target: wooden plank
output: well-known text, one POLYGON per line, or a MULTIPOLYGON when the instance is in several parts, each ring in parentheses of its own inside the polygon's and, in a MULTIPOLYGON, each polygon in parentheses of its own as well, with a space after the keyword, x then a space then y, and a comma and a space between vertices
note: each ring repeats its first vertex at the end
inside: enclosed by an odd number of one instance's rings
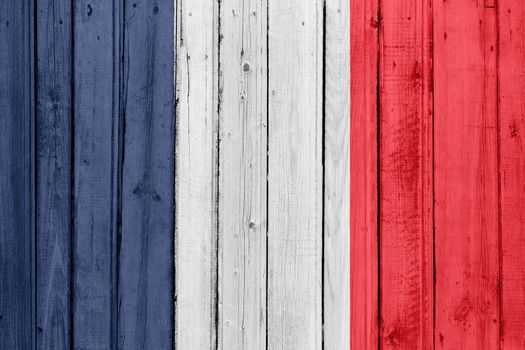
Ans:
POLYGON ((57 0, 55 1, 38 1, 37 6, 37 15, 36 31, 46 35, 37 35, 37 129, 36 222, 36 309, 37 349, 62 349, 71 346, 70 313, 70 294, 71 200, 71 183, 72 93, 72 6, 69 1, 57 0))
POLYGON ((109 349, 114 347, 116 343, 117 298, 116 291, 116 224, 118 200, 117 192, 119 121, 118 116, 120 39, 119 2, 80 0, 75 3, 74 16, 74 62, 75 96, 74 113, 75 117, 74 130, 74 191, 75 205, 74 250, 71 255, 74 263, 73 280, 73 305, 74 347, 81 349, 109 349))
POLYGON ((349 222, 350 160, 350 45, 350 9, 348 0, 326 0, 325 5, 325 75, 324 79, 325 89, 324 180, 324 278, 323 283, 324 349, 349 349, 350 343, 350 288, 350 249, 349 222))
POLYGON ((370 350, 378 348, 378 254, 377 238, 378 233, 377 220, 378 216, 377 189, 377 129, 378 49, 378 4, 377 0, 369 1, 351 0, 351 64, 351 134, 350 138, 351 160, 350 194, 351 270, 351 319, 350 323, 351 349, 361 349, 370 350))
POLYGON ((268 88, 269 92, 268 141, 268 304, 267 315, 269 348, 300 349, 319 349, 322 343, 322 177, 322 143, 323 31, 323 0, 291 0, 284 2, 269 3, 268 88))
POLYGON ((432 129, 432 69, 431 65, 432 15, 431 2, 410 0, 382 0, 380 4, 381 21, 380 42, 380 87, 379 164, 380 194, 379 201, 380 215, 379 219, 380 233, 380 348, 385 349, 433 349, 433 244, 432 129))
POLYGON ((33 203, 34 137, 33 40, 33 9, 31 1, 9 1, 0 3, 0 108, 2 115, 0 119, 0 192, 3 196, 0 205, 0 349, 32 349, 34 337, 33 280, 33 246, 34 212, 33 203))
POLYGON ((174 84, 173 78, 174 60, 174 5, 172 0, 148 1, 126 1, 124 5, 124 62, 122 100, 124 124, 122 187, 122 220, 119 262, 119 314, 118 323, 119 347, 127 349, 167 349, 173 346, 173 327, 174 241, 173 211, 174 201, 174 84))
POLYGON ((217 208, 216 204, 217 174, 217 108, 218 100, 217 79, 218 65, 217 61, 218 45, 218 2, 203 0, 177 0, 177 113, 176 136, 176 189, 175 193, 176 207, 176 347, 182 349, 210 349, 216 347, 217 269, 217 208))
POLYGON ((487 0, 474 2, 434 2, 434 52, 435 90, 435 245, 436 263, 435 346, 440 349, 495 349, 500 347, 499 331, 500 327, 498 286, 499 282, 498 217, 497 121, 496 40, 496 2, 487 0))
POLYGON ((219 206, 219 349, 266 349, 266 232, 267 94, 267 0, 225 0, 221 2, 220 19, 220 83, 221 97, 219 115, 220 135, 219 206))
POLYGON ((499 138, 500 214, 500 244, 501 254, 500 269, 501 278, 500 283, 501 321, 502 349, 521 349, 525 343, 525 334, 522 329, 525 322, 525 287, 523 283, 525 274, 525 265, 523 233, 525 228, 525 189, 522 182, 525 177, 525 158, 523 137, 525 104, 523 98, 523 92, 525 88, 525 68, 523 64, 525 57, 525 43, 522 38, 525 33, 525 25, 523 21, 525 14, 525 2, 517 0, 501 0, 499 4, 498 19, 499 31, 498 49, 498 63, 499 123, 498 128, 499 138))

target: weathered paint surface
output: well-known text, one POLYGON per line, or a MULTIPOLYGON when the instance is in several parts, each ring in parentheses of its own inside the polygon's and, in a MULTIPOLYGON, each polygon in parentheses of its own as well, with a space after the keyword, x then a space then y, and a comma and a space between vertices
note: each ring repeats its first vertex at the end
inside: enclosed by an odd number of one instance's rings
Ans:
POLYGON ((273 3, 267 0, 184 1, 154 0, 77 1, 47 0, 34 2, 1 5, 0 86, 1 130, 1 235, 0 347, 12 349, 267 349, 348 349, 349 343, 349 105, 349 7, 345 1, 295 0, 289 3, 273 3))
POLYGON ((33 10, 31 1, 11 1, 0 4, 0 191, 2 199, 0 201, 0 349, 31 349, 32 343, 34 308, 33 304, 34 296, 32 292, 34 272, 33 268, 34 206, 33 194, 34 180, 34 138, 33 67, 33 23, 32 16, 33 10))
POLYGON ((350 230, 351 250, 350 255, 351 281, 350 285, 351 313, 350 327, 351 335, 351 348, 371 350, 378 348, 378 260, 377 239, 378 229, 377 156, 377 129, 378 108, 377 101, 378 51, 379 36, 378 29, 378 0, 360 1, 352 0, 350 12, 351 18, 351 60, 350 64, 351 78, 351 104, 350 115, 351 125, 350 148, 351 155, 350 166, 350 230))
POLYGON ((173 25, 174 5, 172 0, 150 1, 125 1, 124 5, 123 62, 120 108, 123 117, 121 158, 122 164, 120 183, 121 220, 118 239, 119 243, 118 295, 119 301, 118 336, 119 346, 125 349, 171 349, 173 336, 174 220, 174 72, 173 25))
POLYGON ((182 348, 260 349, 272 348, 301 349, 349 349, 349 154, 349 7, 347 1, 310 1, 274 2, 263 0, 227 0, 216 2, 179 0, 177 15, 177 109, 178 115, 176 157, 177 161, 176 188, 177 215, 176 344, 182 348))
POLYGON ((522 92, 523 88, 523 3, 514 0, 461 2, 445 1, 379 1, 377 9, 372 3, 352 0, 352 71, 362 75, 352 77, 352 194, 352 322, 352 345, 364 349, 390 348, 401 349, 513 349, 522 347, 525 297, 523 293, 522 234, 523 198, 525 194, 523 183, 523 154, 521 137, 523 124, 522 92), (372 32, 377 36, 377 51, 362 48, 373 45, 372 32), (355 191, 367 192, 372 195, 357 197, 355 191), (376 85, 375 91, 362 90, 376 85))
POLYGON ((36 35, 36 177, 35 205, 36 209, 36 330, 36 346, 40 349, 65 348, 72 343, 71 318, 71 279, 73 269, 71 257, 73 217, 72 212, 72 184, 73 110, 72 27, 72 6, 68 0, 58 1, 38 1, 36 11, 36 31, 47 35, 36 35))
POLYGON ((73 169, 75 208, 76 217, 73 230, 73 241, 72 260, 74 264, 73 289, 74 295, 72 309, 74 344, 79 348, 113 348, 116 343, 117 305, 118 301, 116 276, 117 258, 118 173, 119 169, 119 120, 118 116, 119 102, 119 50, 120 24, 118 3, 97 1, 76 1, 74 13, 74 95, 74 141, 73 169))
POLYGON ((396 349, 400 347, 408 349, 428 349, 432 347, 433 317, 433 289, 432 272, 433 268, 432 231, 432 117, 431 70, 431 23, 432 9, 429 2, 404 0, 380 0, 381 23, 380 34, 379 111, 379 211, 380 259, 379 291, 381 326, 380 347, 384 349, 396 349))
POLYGON ((173 343, 174 207, 174 31, 174 4, 170 1, 122 1, 37 1, 35 9, 30 1, 7 2, 0 7, 2 22, 0 34, 1 79, 0 110, 1 188, 3 199, 0 205, 1 239, 0 347, 8 349, 97 349, 138 348, 170 349, 173 343))

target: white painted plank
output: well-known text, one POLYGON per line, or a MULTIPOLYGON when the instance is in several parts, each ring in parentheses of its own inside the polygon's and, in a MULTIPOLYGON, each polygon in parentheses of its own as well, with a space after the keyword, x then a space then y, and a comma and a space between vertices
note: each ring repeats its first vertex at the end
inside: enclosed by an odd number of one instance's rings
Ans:
POLYGON ((222 0, 220 10, 220 74, 221 100, 219 114, 220 135, 219 210, 219 291, 220 298, 219 319, 219 349, 266 349, 266 220, 267 84, 266 40, 267 36, 267 0, 222 0))
POLYGON ((345 0, 326 0, 325 33, 325 143, 324 147, 325 181, 324 198, 325 202, 324 221, 324 279, 323 283, 324 303, 324 349, 349 349, 350 345, 349 335, 350 325, 350 300, 349 279, 350 275, 349 238, 349 196, 350 186, 349 169, 350 99, 350 41, 349 2, 345 0))
POLYGON ((271 2, 269 6, 269 127, 268 231, 268 348, 273 349, 321 349, 322 333, 321 297, 322 293, 322 164, 321 160, 322 146, 323 0, 290 0, 271 2))
POLYGON ((210 349, 216 346, 216 282, 217 278, 216 259, 217 225, 216 206, 217 170, 216 166, 217 150, 217 95, 218 10, 216 1, 202 0, 177 0, 176 73, 177 92, 176 159, 176 238, 176 292, 175 333, 176 349, 210 349))

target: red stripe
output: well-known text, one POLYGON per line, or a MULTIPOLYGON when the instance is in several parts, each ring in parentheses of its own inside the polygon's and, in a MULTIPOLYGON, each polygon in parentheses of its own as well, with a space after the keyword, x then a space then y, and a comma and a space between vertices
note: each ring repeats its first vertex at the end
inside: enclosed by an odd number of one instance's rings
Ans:
POLYGON ((377 0, 351 0, 351 349, 472 349, 523 348, 525 344, 525 235, 525 161, 523 136, 525 132, 525 39, 525 3, 521 0, 436 1, 430 0, 381 0, 379 9, 377 0), (378 25, 378 11, 382 19, 378 25))

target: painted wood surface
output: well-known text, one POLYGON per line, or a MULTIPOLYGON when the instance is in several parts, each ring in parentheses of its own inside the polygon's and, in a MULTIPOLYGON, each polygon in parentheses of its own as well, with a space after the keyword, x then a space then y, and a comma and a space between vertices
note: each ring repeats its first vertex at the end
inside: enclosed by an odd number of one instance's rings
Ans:
POLYGON ((378 116, 377 93, 379 88, 378 75, 379 33, 378 2, 374 0, 365 2, 352 0, 350 9, 351 21, 351 61, 350 65, 351 77, 351 131, 350 142, 351 157, 350 166, 351 172, 350 181, 350 239, 351 248, 350 259, 351 283, 350 287, 351 309, 350 329, 351 333, 351 349, 361 349, 372 350, 378 348, 378 293, 378 198, 377 183, 378 177, 377 128, 378 116))
POLYGON ((163 0, 81 1, 39 0, 35 9, 28 3, 0 5, 2 23, 0 108, 10 117, 0 119, 2 174, 0 185, 5 198, 0 205, 2 236, 0 314, 2 349, 266 349, 343 349, 349 347, 349 156, 349 7, 342 0, 272 3, 266 0, 180 1, 163 0))
POLYGON ((379 209, 380 263, 379 292, 381 325, 380 330, 380 348, 385 349, 431 349, 433 342, 433 287, 432 272, 433 268, 432 211, 433 206, 432 189, 432 148, 431 41, 432 11, 431 2, 404 0, 384 0, 380 2, 381 25, 380 29, 379 82, 379 209))
POLYGON ((121 103, 123 119, 122 152, 121 217, 119 263, 119 312, 118 325, 119 347, 126 349, 171 349, 173 341, 173 323, 174 247, 173 243, 174 229, 174 94, 174 17, 174 3, 169 0, 155 1, 125 1, 123 43, 124 54, 121 103))
POLYGON ((73 166, 75 218, 72 235, 73 243, 72 257, 73 271, 72 289, 74 293, 72 308, 74 347, 81 349, 110 349, 116 347, 118 302, 117 289, 117 221, 119 200, 118 191, 119 155, 119 85, 120 15, 118 3, 102 1, 76 1, 74 9, 74 131, 74 145, 73 166))
POLYGON ((268 304, 267 315, 269 348, 319 349, 322 345, 322 243, 323 175, 322 170, 323 58, 323 2, 316 0, 292 0, 287 2, 271 3, 268 10, 269 29, 268 40, 268 88, 269 92, 268 109, 268 304))
POLYGON ((523 64, 525 57, 525 42, 523 38, 525 31, 525 2, 513 0, 499 1, 498 20, 498 117, 499 166, 500 238, 500 313, 501 317, 500 332, 502 349, 519 349, 525 345, 525 334, 522 329, 525 322, 525 287, 523 282, 525 275, 525 257, 523 253, 525 246, 523 238, 525 213, 525 153, 523 136, 525 129, 523 92, 525 88, 525 68, 523 64))
POLYGON ((34 9, 29 2, 1 5, 2 18, 0 54, 2 59, 1 71, 0 118, 2 175, 0 184, 5 200, 0 207, 2 292, 0 297, 1 349, 145 349, 171 349, 173 345, 174 293, 174 115, 174 4, 170 1, 107 2, 101 1, 39 1, 34 9))
POLYGON ((493 2, 488 1, 477 3, 434 3, 434 59, 435 119, 434 123, 435 155, 435 250, 436 270, 435 331, 437 348, 464 348, 493 349, 499 347, 500 315, 498 289, 499 282, 498 221, 498 172, 496 52, 496 9, 493 2))
POLYGON ((36 31, 46 35, 37 35, 36 94, 36 145, 37 149, 36 166, 36 346, 39 349, 64 349, 72 345, 71 324, 71 277, 73 268, 70 258, 72 243, 72 156, 73 103, 72 32, 72 4, 68 1, 42 1, 37 3, 36 12, 36 31))
MULTIPOLYGON (((379 152, 377 161, 359 162, 364 155, 353 137, 351 152, 352 178, 352 265, 352 286, 361 283, 369 265, 365 259, 357 260, 356 256, 371 256, 379 260, 378 277, 379 311, 376 323, 360 323, 364 329, 353 323, 351 329, 352 345, 362 348, 429 349, 515 349, 523 347, 524 306, 522 257, 523 177, 523 153, 521 135, 523 124, 523 19, 525 8, 521 2, 512 0, 460 2, 440 1, 380 1, 379 22, 371 21, 371 27, 378 26, 380 31, 379 52, 372 52, 377 59, 376 64, 364 65, 362 48, 365 43, 366 22, 372 13, 364 13, 361 1, 352 1, 352 73, 361 68, 364 76, 378 77, 379 89, 369 98, 378 102, 378 111, 355 108, 365 90, 353 86, 372 86, 374 81, 363 82, 352 75, 352 136, 365 138, 366 129, 360 120, 379 121, 377 142, 373 137, 364 141, 362 146, 379 152), (379 164, 379 174, 371 184, 379 189, 379 215, 368 202, 355 200, 359 177, 367 177, 372 163, 379 164), (371 216, 378 224, 379 247, 357 244, 365 240, 355 213, 371 216), (378 337, 365 344, 363 334, 378 337)), ((367 300, 375 291, 364 293, 352 290, 352 317, 373 318, 375 311, 367 300), (364 317, 357 314, 355 310, 364 310, 364 317)))
POLYGON ((268 75, 267 54, 268 2, 264 0, 225 0, 221 2, 219 44, 220 62, 219 149, 218 245, 219 291, 219 349, 266 349, 266 284, 267 180, 267 103, 268 75))
POLYGON ((343 150, 349 145, 348 105, 349 101, 349 9, 344 2, 334 1, 325 9, 320 1, 273 4, 265 0, 226 0, 216 3, 178 1, 177 6, 177 90, 176 249, 176 346, 189 349, 216 348, 220 349, 309 348, 315 349, 348 348, 349 313, 340 311, 349 309, 348 210, 348 180, 349 157, 343 150), (333 31, 333 36, 324 35, 323 17, 333 31), (330 67, 323 62, 324 55, 330 59, 330 67), (323 164, 323 148, 328 154, 323 164), (203 35, 192 35, 199 30, 203 35))
POLYGON ((176 139, 176 189, 175 193, 176 237, 176 346, 182 349, 211 349, 217 346, 217 281, 218 277, 217 264, 217 154, 218 56, 218 3, 205 0, 178 0, 177 5, 177 34, 176 38, 177 58, 176 62, 177 112, 176 139))
POLYGON ((11 1, 0 4, 0 191, 2 197, 0 207, 0 349, 32 349, 34 337, 34 296, 33 291, 34 271, 33 267, 34 257, 34 199, 34 121, 33 32, 33 9, 31 1, 11 1))
POLYGON ((350 314, 348 310, 350 294, 350 230, 349 212, 350 208, 350 146, 349 142, 350 126, 350 30, 350 9, 348 0, 327 0, 325 4, 324 45, 324 139, 323 143, 324 161, 324 203, 323 286, 323 337, 324 349, 350 349, 350 314))
POLYGON ((331 75, 329 124, 326 131, 329 138, 330 160, 325 166, 330 188, 336 195, 323 193, 322 149, 323 143, 323 7, 321 3, 278 5, 271 11, 272 5, 265 1, 243 1, 227 0, 215 4, 179 1, 177 11, 177 151, 176 198, 177 206, 176 254, 177 270, 176 295, 176 345, 183 348, 236 348, 256 349, 268 347, 303 348, 322 348, 323 293, 327 298, 324 308, 327 320, 326 331, 331 333, 324 348, 331 348, 332 344, 348 344, 349 315, 333 311, 348 308, 349 302, 344 285, 348 285, 348 204, 340 193, 348 190, 348 155, 337 153, 348 145, 348 94, 343 93, 348 87, 348 6, 335 1, 326 16, 335 33, 330 43, 331 75), (322 224, 323 196, 327 196, 325 209, 332 216, 326 225, 326 255, 332 261, 323 263, 323 231, 322 224), (300 201, 303 193, 312 193, 305 212, 300 201), (266 106, 279 89, 281 96, 275 100, 273 111, 266 106), (269 131, 267 118, 273 118, 276 125, 275 135, 269 131), (294 179, 300 168, 309 166, 303 179, 294 179), (282 35, 291 25, 298 30, 287 37, 282 35), (286 207, 293 212, 287 218, 282 209, 286 207), (301 220, 313 213, 311 222, 301 220), (271 60, 277 73, 273 79, 271 60), (311 86, 304 93, 299 86, 311 86), (308 124, 302 125, 303 117, 307 117, 308 124), (267 275, 270 265, 275 272, 267 275), (202 35, 191 35, 200 30, 202 35), (309 154, 301 160, 300 154, 309 154), (289 160, 292 168, 285 167, 289 160), (273 205, 271 214, 266 210, 273 205))

